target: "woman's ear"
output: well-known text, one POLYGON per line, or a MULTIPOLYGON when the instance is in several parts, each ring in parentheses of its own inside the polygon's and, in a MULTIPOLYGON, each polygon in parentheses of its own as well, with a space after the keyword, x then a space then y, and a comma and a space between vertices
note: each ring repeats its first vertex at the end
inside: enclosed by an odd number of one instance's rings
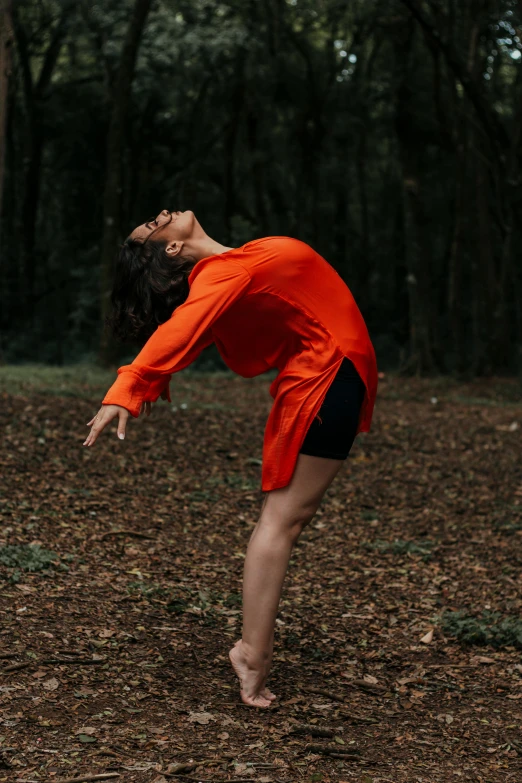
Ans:
POLYGON ((180 255, 184 245, 184 241, 173 240, 166 245, 165 251, 169 256, 174 257, 180 255))

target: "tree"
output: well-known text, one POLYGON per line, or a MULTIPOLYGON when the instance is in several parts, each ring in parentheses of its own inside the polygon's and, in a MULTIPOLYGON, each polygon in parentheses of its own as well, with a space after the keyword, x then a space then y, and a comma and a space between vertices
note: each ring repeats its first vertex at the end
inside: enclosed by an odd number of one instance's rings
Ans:
POLYGON ((9 88, 10 80, 12 56, 13 31, 12 24, 12 4, 11 0, 0 0, 0 217, 2 214, 2 202, 4 187, 5 157, 6 157, 6 132, 9 88))
MULTIPOLYGON (((116 76, 110 90, 112 108, 107 136, 106 153, 106 174, 103 204, 103 228, 101 258, 101 315, 102 325, 108 310, 109 295, 112 282, 114 256, 121 231, 122 177, 122 158, 126 137, 126 124, 128 120, 132 83, 138 51, 145 23, 152 4, 152 0, 135 0, 134 6, 125 37, 116 76)), ((112 358, 110 343, 103 328, 100 349, 100 360, 106 364, 112 358)))

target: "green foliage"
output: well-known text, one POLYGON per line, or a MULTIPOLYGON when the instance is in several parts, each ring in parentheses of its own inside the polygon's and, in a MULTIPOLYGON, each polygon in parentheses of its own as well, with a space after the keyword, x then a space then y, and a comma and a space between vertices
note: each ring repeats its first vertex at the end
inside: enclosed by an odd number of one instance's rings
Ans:
POLYGON ((27 572, 35 572, 47 569, 53 564, 59 561, 59 555, 36 544, 34 545, 7 545, 0 547, 0 564, 11 568, 15 568, 27 572))
POLYGON ((480 616, 472 616, 463 611, 446 611, 440 620, 443 633, 457 638, 463 645, 472 645, 491 646, 497 648, 512 646, 518 649, 522 649, 522 619, 517 616, 503 616, 497 612, 484 611, 480 616))
MULTIPOLYGON (((235 247, 262 235, 291 235, 310 243, 333 265, 352 290, 370 328, 381 367, 485 373, 514 370, 520 341, 517 313, 522 281, 514 254, 520 245, 520 152, 516 136, 521 79, 520 6, 513 0, 493 4, 422 3, 427 21, 455 46, 455 57, 448 63, 443 51, 435 51, 439 38, 423 33, 402 0, 246 3, 229 0, 184 0, 175 4, 159 0, 148 15, 139 50, 124 143, 121 218, 115 217, 120 241, 139 223, 160 208, 193 209, 211 237, 235 247), (459 61, 485 108, 478 113, 454 66, 459 61)), ((116 73, 134 0, 76 3, 69 0, 17 0, 14 5, 16 32, 10 91, 3 207, 0 225, 0 361, 64 364, 94 359, 100 339, 100 268, 107 134, 116 73)), ((197 358, 195 368, 210 372, 226 368, 214 345, 197 358)), ((121 364, 136 355, 137 346, 120 346, 121 364)))

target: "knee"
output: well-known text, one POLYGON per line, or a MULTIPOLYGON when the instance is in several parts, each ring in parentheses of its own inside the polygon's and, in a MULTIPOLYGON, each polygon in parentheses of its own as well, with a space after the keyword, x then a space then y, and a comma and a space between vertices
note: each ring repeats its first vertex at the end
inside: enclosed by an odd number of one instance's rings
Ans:
POLYGON ((299 537, 304 529, 312 520, 314 518, 316 509, 303 508, 301 509, 297 509, 289 514, 285 514, 278 520, 278 524, 286 531, 291 539, 295 542, 299 537))

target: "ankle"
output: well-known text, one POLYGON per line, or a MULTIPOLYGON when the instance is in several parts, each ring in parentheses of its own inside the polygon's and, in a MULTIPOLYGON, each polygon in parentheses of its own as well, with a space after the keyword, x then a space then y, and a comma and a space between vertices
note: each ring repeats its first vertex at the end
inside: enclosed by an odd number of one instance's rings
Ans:
POLYGON ((260 664, 265 665, 270 656, 270 651, 256 647, 249 643, 242 640, 241 643, 241 650, 247 662, 255 666, 260 664))

